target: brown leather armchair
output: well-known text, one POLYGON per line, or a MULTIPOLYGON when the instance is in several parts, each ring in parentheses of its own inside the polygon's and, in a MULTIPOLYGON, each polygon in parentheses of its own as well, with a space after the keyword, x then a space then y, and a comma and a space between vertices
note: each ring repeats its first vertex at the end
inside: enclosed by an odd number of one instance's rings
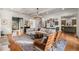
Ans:
POLYGON ((9 34, 7 35, 9 43, 8 47, 10 48, 10 51, 23 51, 23 49, 15 40, 12 36, 12 34, 9 34))
POLYGON ((57 34, 58 33, 54 33, 54 34, 49 35, 47 39, 45 39, 42 43, 42 39, 35 39, 34 42, 34 49, 37 48, 40 50, 44 51, 48 51, 52 46, 56 38, 57 34))
POLYGON ((47 40, 44 44, 44 42, 41 43, 41 39, 38 39, 34 40, 34 47, 38 47, 40 49, 44 51, 48 51, 52 46, 53 49, 54 44, 59 41, 62 40, 68 41, 67 42, 67 43, 64 49, 64 51, 79 51, 79 39, 71 35, 65 34, 67 33, 59 32, 57 33, 55 33, 51 35, 49 35, 47 40))

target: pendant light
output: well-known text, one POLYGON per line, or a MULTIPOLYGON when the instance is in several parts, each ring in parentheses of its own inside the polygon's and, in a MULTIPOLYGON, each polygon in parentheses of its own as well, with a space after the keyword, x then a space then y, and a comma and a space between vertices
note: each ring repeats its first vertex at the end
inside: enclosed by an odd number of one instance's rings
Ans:
POLYGON ((36 12, 37 11, 35 16, 33 16, 34 19, 38 18, 42 18, 43 17, 39 16, 39 8, 36 8, 36 12))

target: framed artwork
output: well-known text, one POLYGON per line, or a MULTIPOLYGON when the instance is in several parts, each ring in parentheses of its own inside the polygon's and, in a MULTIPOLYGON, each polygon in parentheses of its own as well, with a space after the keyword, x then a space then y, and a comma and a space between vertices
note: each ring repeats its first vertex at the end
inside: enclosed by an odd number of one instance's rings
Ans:
POLYGON ((12 20, 12 29, 14 30, 18 30, 19 28, 19 20, 12 20))
POLYGON ((21 24, 22 21, 20 21, 24 18, 14 17, 12 17, 12 30, 19 30, 20 26, 22 27, 21 24))
POLYGON ((61 25, 66 25, 66 20, 61 20, 61 25))
POLYGON ((58 25, 58 21, 55 21, 55 25, 58 25))
POLYGON ((76 25, 76 19, 72 19, 72 25, 76 25))

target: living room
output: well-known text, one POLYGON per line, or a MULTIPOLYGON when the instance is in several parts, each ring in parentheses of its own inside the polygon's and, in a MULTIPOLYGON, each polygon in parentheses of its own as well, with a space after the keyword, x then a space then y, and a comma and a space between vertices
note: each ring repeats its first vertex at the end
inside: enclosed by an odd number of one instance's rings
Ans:
POLYGON ((0 50, 3 51, 40 51, 38 50, 45 51, 64 51, 69 50, 67 51, 79 50, 79 47, 75 47, 71 44, 75 43, 73 44, 77 46, 79 45, 79 41, 76 39, 79 39, 79 23, 78 25, 79 19, 78 21, 79 15, 79 9, 77 8, 0 8, 0 35, 1 33, 0 38, 1 45, 0 50), (65 40, 60 40, 59 42, 59 39, 63 39, 65 40), (60 38, 61 37, 63 38, 60 38))

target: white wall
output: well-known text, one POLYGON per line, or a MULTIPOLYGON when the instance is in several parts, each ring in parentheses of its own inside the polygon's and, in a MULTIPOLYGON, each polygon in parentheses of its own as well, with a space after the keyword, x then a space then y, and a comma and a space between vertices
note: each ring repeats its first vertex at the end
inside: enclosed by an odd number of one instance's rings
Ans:
MULTIPOLYGON (((8 9, 1 9, 0 12, 1 24, 1 30, 5 32, 3 33, 11 33, 12 31, 12 16, 16 17, 20 17, 24 19, 22 20, 25 20, 29 19, 29 16, 15 12, 8 9), (3 23, 4 22, 6 23, 3 23)), ((24 21, 24 22, 25 22, 26 21, 24 21)))

